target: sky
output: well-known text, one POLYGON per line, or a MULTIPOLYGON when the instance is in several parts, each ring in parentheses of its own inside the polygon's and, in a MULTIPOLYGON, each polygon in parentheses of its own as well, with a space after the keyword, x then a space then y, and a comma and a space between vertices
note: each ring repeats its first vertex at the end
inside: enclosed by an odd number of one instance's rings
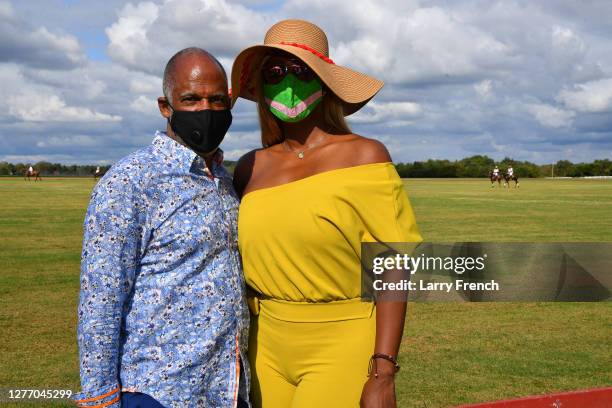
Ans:
MULTIPOLYGON (((335 62, 386 81, 383 90, 363 109, 347 118, 354 132, 384 142, 396 163, 433 159, 454 160, 481 153, 500 160, 506 156, 542 164, 565 160, 579 162, 612 157, 612 17, 612 2, 605 0, 578 2, 570 0, 506 1, 328 0, 247 0, 239 2, 224 0, 95 1, 61 0, 0 0, 0 161, 33 163, 40 160, 70 164, 109 164, 150 143, 156 129, 165 130, 166 123, 158 111, 156 99, 162 94, 161 75, 168 59, 180 49, 195 45, 213 53, 230 73, 233 59, 243 48, 262 43, 266 31, 273 23, 286 18, 302 18, 321 26, 330 41, 330 56, 335 62)), ((234 160, 261 144, 254 102, 239 100, 233 109, 234 122, 222 145, 226 159, 234 160)))

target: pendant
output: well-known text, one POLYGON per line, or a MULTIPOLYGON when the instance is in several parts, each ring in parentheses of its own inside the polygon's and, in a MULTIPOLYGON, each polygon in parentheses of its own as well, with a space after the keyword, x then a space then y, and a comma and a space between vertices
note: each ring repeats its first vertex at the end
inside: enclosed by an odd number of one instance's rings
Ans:
POLYGON ((297 156, 299 159, 303 159, 304 157, 304 152, 302 151, 303 152, 299 152, 297 155, 297 156))

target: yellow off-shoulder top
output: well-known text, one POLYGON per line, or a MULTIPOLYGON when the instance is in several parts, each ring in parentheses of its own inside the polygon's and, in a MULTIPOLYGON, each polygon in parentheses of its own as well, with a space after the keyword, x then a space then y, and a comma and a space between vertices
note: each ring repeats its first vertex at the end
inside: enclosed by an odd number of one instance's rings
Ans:
POLYGON ((239 208, 238 238, 246 282, 256 292, 275 299, 297 302, 325 302, 359 298, 361 294, 361 242, 420 242, 421 238, 412 209, 402 183, 392 162, 361 165, 327 171, 284 184, 252 191, 244 196, 239 208))

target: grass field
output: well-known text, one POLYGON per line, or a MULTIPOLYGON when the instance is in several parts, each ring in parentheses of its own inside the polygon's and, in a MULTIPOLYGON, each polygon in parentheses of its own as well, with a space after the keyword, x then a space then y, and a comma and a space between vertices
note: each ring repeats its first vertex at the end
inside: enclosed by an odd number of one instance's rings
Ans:
POLYGON ((559 180, 539 179, 522 179, 519 188, 490 188, 490 183, 481 179, 414 179, 406 181, 406 187, 416 213, 418 223, 426 240, 435 241, 458 241, 573 242, 612 241, 612 180, 570 179, 559 180))
MULTIPOLYGON (((399 407, 443 407, 519 396, 612 385, 612 361, 610 351, 612 336, 612 305, 605 303, 411 303, 401 353, 402 368, 397 377, 399 407)), ((0 178, 0 388, 70 389, 76 391, 79 387, 76 335, 75 331, 82 221, 93 183, 91 179, 46 179, 42 182, 27 183, 20 179, 0 178)), ((522 180, 520 189, 491 189, 485 180, 415 180, 405 182, 423 235, 426 241, 612 241, 612 181, 560 180, 522 180)), ((24 407, 62 406, 40 403, 2 405, 24 407)))

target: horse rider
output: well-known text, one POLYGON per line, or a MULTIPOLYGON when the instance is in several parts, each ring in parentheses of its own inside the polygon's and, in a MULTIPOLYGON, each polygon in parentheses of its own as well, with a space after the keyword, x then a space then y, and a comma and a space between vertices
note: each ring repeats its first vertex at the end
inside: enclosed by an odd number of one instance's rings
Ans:
POLYGON ((28 170, 28 174, 32 174, 34 170, 32 166, 29 166, 28 170))
POLYGON ((513 176, 513 170, 512 166, 509 166, 507 170, 507 173, 510 178, 514 177, 513 176))
POLYGON ((101 167, 97 166, 95 171, 95 175, 99 175, 100 173, 100 168, 101 167))
POLYGON ((497 165, 496 165, 494 169, 493 170, 493 176, 497 177, 499 174, 499 169, 497 165))

